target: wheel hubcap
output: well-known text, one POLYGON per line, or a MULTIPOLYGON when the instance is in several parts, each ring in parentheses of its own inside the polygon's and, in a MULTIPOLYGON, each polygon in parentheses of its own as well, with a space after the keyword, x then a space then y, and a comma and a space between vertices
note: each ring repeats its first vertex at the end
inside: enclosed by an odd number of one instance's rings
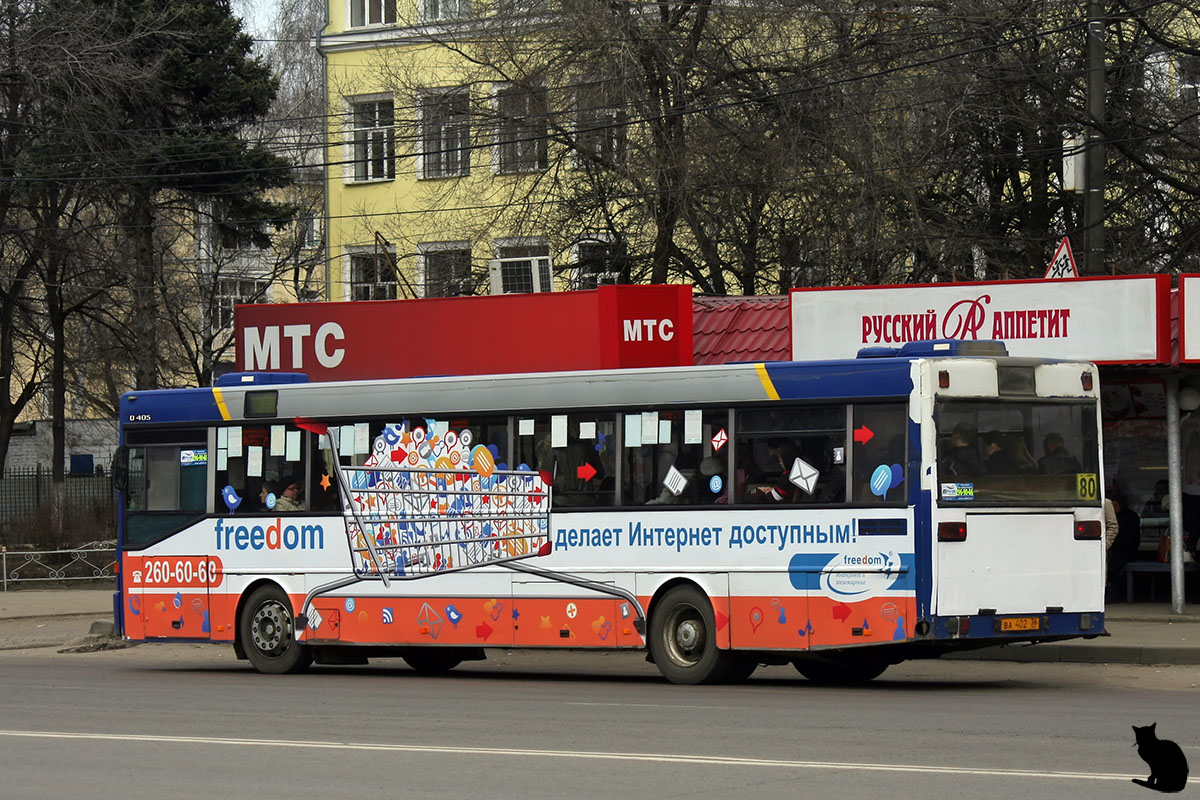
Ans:
POLYGON ((282 654, 290 643, 291 625, 285 610, 279 603, 272 601, 262 605, 255 614, 252 627, 252 634, 255 646, 260 652, 273 657, 282 654))
POLYGON ((672 661, 681 666, 693 666, 700 660, 706 645, 706 629, 703 621, 695 608, 683 608, 676 611, 667 629, 666 648, 672 661))

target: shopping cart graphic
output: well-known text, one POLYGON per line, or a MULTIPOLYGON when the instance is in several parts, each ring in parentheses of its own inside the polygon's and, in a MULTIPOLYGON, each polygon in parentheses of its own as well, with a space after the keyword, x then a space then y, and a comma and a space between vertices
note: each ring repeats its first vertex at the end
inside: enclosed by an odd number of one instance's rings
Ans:
MULTIPOLYGON (((343 466, 338 456, 332 459, 342 500, 353 575, 310 589, 295 623, 298 637, 305 629, 314 630, 321 624, 311 603, 317 596, 358 581, 377 580, 389 587, 391 580, 412 580, 490 565, 500 565, 620 598, 634 604, 638 632, 644 631, 644 613, 636 597, 624 589, 516 562, 551 553, 550 516, 553 477, 526 467, 507 469, 496 463, 497 448, 473 442, 471 431, 440 430, 427 420, 427 427, 394 424, 385 427, 373 442, 370 453, 360 466, 343 466)), ((306 429, 328 434, 331 452, 342 453, 339 428, 306 421, 306 429)))
POLYGON ((514 470, 497 469, 493 449, 473 443, 470 430, 436 432, 417 427, 410 431, 403 424, 389 426, 377 437, 363 466, 338 468, 343 486, 342 500, 355 575, 362 579, 410 579, 545 554, 550 550, 549 525, 551 486, 548 477, 526 468, 514 470))

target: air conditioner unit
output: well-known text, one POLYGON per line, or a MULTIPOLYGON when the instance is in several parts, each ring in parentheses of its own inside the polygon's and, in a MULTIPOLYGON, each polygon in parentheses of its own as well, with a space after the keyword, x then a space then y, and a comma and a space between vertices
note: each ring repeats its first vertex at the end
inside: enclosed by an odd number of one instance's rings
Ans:
POLYGON ((551 261, 548 257, 533 258, 495 259, 489 261, 490 294, 500 294, 548 292, 554 290, 551 272, 551 261))

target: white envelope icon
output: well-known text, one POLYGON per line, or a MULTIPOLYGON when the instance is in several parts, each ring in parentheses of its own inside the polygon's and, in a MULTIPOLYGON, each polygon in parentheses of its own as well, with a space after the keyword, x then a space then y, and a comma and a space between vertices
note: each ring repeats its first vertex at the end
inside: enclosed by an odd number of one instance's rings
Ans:
POLYGON ((819 477, 819 473, 817 469, 799 458, 796 458, 791 468, 789 475, 789 482, 796 486, 808 494, 813 494, 815 486, 819 477))

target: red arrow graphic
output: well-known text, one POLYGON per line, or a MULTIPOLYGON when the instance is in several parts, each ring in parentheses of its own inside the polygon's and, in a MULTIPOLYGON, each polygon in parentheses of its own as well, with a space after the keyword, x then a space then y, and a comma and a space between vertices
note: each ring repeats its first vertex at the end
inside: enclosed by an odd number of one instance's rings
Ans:
POLYGON ((597 473, 596 468, 589 463, 586 462, 577 468, 577 477, 586 482, 591 480, 597 473))
POLYGON ((486 641, 495 630, 485 622, 480 623, 482 624, 477 625, 475 630, 477 637, 486 641))
POLYGON ((856 443, 865 444, 874 436, 874 433, 864 425, 859 428, 854 430, 853 438, 856 443))
POLYGON ((851 608, 847 604, 838 603, 832 607, 832 615, 834 618, 844 622, 849 616, 851 612, 851 608))

